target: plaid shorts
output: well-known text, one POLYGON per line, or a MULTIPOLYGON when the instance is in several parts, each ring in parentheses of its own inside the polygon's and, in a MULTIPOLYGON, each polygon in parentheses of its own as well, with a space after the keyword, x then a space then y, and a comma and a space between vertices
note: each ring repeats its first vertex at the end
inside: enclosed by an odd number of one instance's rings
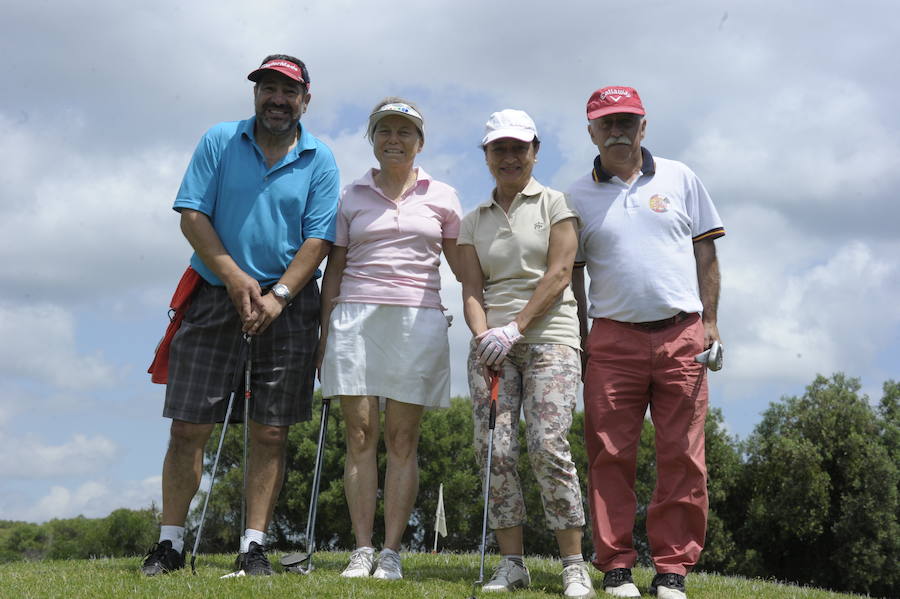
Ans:
MULTIPOLYGON (((240 318, 224 287, 213 286, 203 282, 199 288, 171 345, 169 373, 163 416, 193 423, 212 423, 224 421, 236 369, 244 367, 239 362, 243 340, 240 318)), ((315 356, 319 333, 319 290, 315 281, 310 281, 262 334, 252 337, 250 350, 251 366, 251 395, 249 413, 251 419, 259 423, 276 426, 287 426, 299 421, 310 419, 315 370, 315 356)), ((232 412, 237 416, 243 416, 237 401, 232 412)), ((243 388, 243 373, 239 385, 243 388)), ((243 392, 236 396, 243 399, 243 392)))

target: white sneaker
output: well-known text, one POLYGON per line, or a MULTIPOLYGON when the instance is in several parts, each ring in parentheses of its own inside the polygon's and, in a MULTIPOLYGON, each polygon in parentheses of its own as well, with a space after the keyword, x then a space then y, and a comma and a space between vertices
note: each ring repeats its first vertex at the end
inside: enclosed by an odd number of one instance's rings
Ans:
POLYGON ((565 567, 562 572, 563 588, 563 596, 569 598, 587 599, 597 597, 593 588, 587 566, 584 562, 565 567))
POLYGON ((616 568, 605 573, 603 584, 604 592, 609 595, 616 597, 633 598, 637 598, 641 596, 640 591, 633 582, 631 570, 627 568, 616 568))
POLYGON ((401 560, 399 554, 392 552, 388 553, 382 552, 379 557, 377 562, 377 566, 372 576, 377 579, 388 580, 397 580, 403 578, 401 564, 401 560))
POLYGON ((657 589, 656 595, 658 599, 687 599, 686 593, 680 590, 660 585, 657 589))
POLYGON ((347 578, 362 578, 371 576, 375 560, 374 549, 368 548, 359 548, 351 553, 349 564, 343 571, 340 576, 347 578))
POLYGON ((521 588, 525 588, 529 586, 531 581, 527 567, 519 565, 509 559, 503 558, 496 567, 489 582, 482 587, 482 591, 495 592, 506 592, 521 588))
POLYGON ((685 591, 684 576, 672 573, 662 574, 657 573, 650 584, 650 592, 655 593, 658 599, 688 599, 685 591))

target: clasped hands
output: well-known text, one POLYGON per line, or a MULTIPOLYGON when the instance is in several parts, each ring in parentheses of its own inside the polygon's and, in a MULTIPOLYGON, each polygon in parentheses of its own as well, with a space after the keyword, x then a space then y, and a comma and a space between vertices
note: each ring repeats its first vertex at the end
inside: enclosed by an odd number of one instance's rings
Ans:
POLYGON ((478 361, 490 368, 500 365, 514 345, 523 338, 515 321, 501 327, 491 328, 479 334, 476 338, 479 343, 475 351, 475 356, 478 361))
POLYGON ((282 301, 271 293, 263 295, 258 282, 244 273, 244 276, 230 282, 226 281, 226 286, 229 296, 241 319, 243 332, 252 335, 261 334, 280 314, 283 308, 282 301))

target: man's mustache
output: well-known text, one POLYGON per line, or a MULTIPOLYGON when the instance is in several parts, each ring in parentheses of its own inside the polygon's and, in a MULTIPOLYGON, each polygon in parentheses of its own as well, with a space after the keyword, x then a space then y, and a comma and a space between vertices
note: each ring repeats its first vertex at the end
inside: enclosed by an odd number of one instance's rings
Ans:
POLYGON ((631 145, 633 141, 626 135, 620 135, 622 136, 608 138, 604 144, 604 147, 609 147, 616 144, 620 144, 631 145))

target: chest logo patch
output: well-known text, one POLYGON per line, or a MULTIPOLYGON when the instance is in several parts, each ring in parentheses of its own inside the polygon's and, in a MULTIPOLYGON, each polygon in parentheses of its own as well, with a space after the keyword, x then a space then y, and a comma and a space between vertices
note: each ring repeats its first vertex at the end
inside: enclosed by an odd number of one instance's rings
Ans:
POLYGON ((668 207, 670 203, 670 200, 664 196, 656 194, 652 196, 649 201, 649 206, 652 211, 659 213, 663 213, 668 211, 668 207))
POLYGON ((544 229, 544 225, 545 226, 543 221, 538 221, 534 223, 534 228, 536 231, 540 231, 544 229))

